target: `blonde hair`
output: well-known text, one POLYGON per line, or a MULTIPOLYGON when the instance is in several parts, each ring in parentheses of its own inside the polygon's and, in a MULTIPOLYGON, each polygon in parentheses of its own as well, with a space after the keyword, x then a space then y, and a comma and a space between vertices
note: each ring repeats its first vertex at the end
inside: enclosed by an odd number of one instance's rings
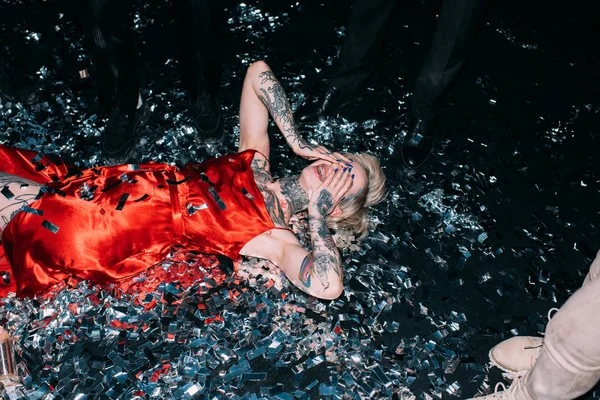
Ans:
POLYGON ((354 196, 350 196, 339 203, 342 213, 340 216, 329 216, 327 219, 327 224, 329 228, 337 231, 341 230, 353 233, 356 239, 362 240, 366 237, 369 227, 369 207, 381 202, 385 197, 387 193, 386 186, 386 178, 376 157, 367 153, 359 153, 357 154, 347 154, 348 157, 362 166, 366 172, 367 180, 367 186, 366 190, 362 190, 354 196))

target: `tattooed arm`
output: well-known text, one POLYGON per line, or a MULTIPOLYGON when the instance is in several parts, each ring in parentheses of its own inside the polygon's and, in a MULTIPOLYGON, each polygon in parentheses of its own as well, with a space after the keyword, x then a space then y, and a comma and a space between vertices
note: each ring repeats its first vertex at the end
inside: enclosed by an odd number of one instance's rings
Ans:
POLYGON ((263 197, 266 208, 274 224, 279 227, 283 228, 287 228, 285 213, 276 195, 269 184, 273 182, 273 180, 269 170, 269 163, 263 155, 259 153, 255 153, 254 158, 251 164, 255 181, 263 197))
MULTIPOLYGON (((326 225, 325 216, 309 212, 309 221, 311 236, 312 251, 308 252, 298 244, 284 244, 278 260, 271 260, 279 266, 293 284, 303 291, 313 296, 324 299, 334 299, 340 296, 343 291, 343 273, 340 253, 336 246, 329 230, 326 225)), ((289 231, 287 233, 293 236, 289 231)))
POLYGON ((323 146, 311 144, 300 135, 294 120, 291 106, 282 85, 268 65, 261 61, 257 61, 248 68, 244 82, 240 105, 240 141, 239 152, 251 148, 258 150, 268 158, 270 145, 268 131, 269 113, 273 119, 289 145, 296 154, 308 159, 321 159, 333 162, 340 160, 350 162, 345 155, 330 151, 323 146))
POLYGON ((340 288, 343 288, 343 274, 342 270, 341 257, 338 249, 326 223, 326 218, 328 211, 332 208, 333 198, 332 193, 325 189, 321 189, 318 195, 316 202, 311 202, 308 209, 309 219, 309 228, 311 236, 311 244, 312 252, 305 257, 301 265, 298 277, 301 284, 307 288, 313 285, 318 285, 320 290, 326 295, 330 292, 337 297, 341 292, 340 288))
POLYGON ((278 264, 292 283, 304 291, 314 296, 326 299, 335 299, 343 292, 343 273, 340 253, 327 226, 326 219, 328 215, 335 212, 335 208, 344 194, 348 191, 352 184, 352 179, 348 172, 338 171, 329 176, 326 180, 312 195, 308 205, 309 223, 312 251, 309 253, 302 249, 295 248, 291 246, 285 246, 278 264))
POLYGON ((294 120, 291 107, 283 87, 270 69, 266 69, 259 73, 258 97, 267 109, 285 138, 289 146, 296 152, 306 150, 314 150, 317 146, 306 141, 299 133, 294 120))
MULTIPOLYGON (((334 299, 340 296, 343 291, 343 274, 341 264, 341 258, 323 218, 321 223, 321 216, 310 221, 312 251, 308 252, 298 244, 287 243, 283 245, 281 253, 277 260, 272 260, 286 275, 290 282, 303 291, 313 296, 324 299, 334 299)), ((292 233, 285 231, 295 240, 292 233)))
MULTIPOLYGON (((316 201, 308 208, 311 239, 312 253, 302 247, 293 233, 286 229, 274 229, 267 235, 261 235, 253 239, 254 245, 244 247, 245 255, 267 259, 279 267, 293 284, 305 292, 313 296, 324 299, 334 299, 340 296, 343 290, 343 275, 341 265, 341 257, 329 230, 326 224, 326 217, 330 212, 335 200, 327 189, 322 189, 316 201)), ((270 188, 272 180, 271 176, 266 169, 267 161, 257 152, 252 163, 255 180, 263 196, 266 208, 276 226, 287 228, 285 214, 276 197, 270 188)), ((288 195, 292 204, 287 205, 287 209, 292 209, 301 203, 305 206, 305 194, 288 195)), ((292 184, 284 180, 284 188, 280 189, 290 192, 298 191, 292 184)))
MULTIPOLYGON (((246 255, 268 259, 279 267, 293 284, 305 292, 313 296, 324 299, 334 299, 340 296, 343 290, 343 276, 340 254, 326 224, 326 217, 332 210, 336 197, 327 189, 321 188, 314 201, 309 201, 308 210, 312 252, 308 251, 302 247, 293 233, 287 229, 271 230, 268 235, 261 235, 254 240, 254 246, 244 247, 246 255)), ((263 196, 267 210, 275 224, 280 227, 287 228, 284 212, 277 199, 270 189, 272 180, 270 174, 265 170, 267 162, 260 154, 256 153, 252 164, 255 180, 263 196)), ((292 192, 300 191, 284 179, 282 190, 289 192, 290 204, 286 208, 291 209, 306 205, 306 194, 293 194, 292 192)), ((346 183, 340 178, 335 193, 345 193, 350 186, 346 175, 346 183)), ((328 184, 335 189, 336 185, 331 185, 333 179, 328 179, 328 184)))
POLYGON ((298 276, 299 282, 305 287, 316 285, 318 290, 322 292, 322 298, 337 298, 341 293, 343 289, 343 273, 340 253, 328 228, 324 215, 309 211, 309 227, 311 235, 311 240, 312 252, 305 257, 301 264, 298 276))
POLYGON ((305 149, 312 150, 316 147, 300 137, 293 118, 291 107, 282 86, 266 63, 258 61, 252 64, 247 71, 243 86, 240 104, 240 141, 239 152, 251 148, 258 150, 267 157, 269 157, 269 142, 268 127, 270 114, 274 120, 290 146, 294 149, 305 149))

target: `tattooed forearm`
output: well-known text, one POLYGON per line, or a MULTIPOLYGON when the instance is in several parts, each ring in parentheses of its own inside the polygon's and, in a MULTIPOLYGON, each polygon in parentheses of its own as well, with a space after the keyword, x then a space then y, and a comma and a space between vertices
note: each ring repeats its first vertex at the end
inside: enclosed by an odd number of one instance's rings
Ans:
POLYGON ((272 71, 268 70, 258 74, 261 81, 261 85, 260 90, 262 94, 257 96, 269 111, 290 146, 298 146, 301 150, 306 148, 313 149, 317 147, 311 144, 302 138, 299 134, 293 118, 292 109, 282 86, 275 76, 272 71))
POLYGON ((306 256, 300 268, 298 277, 301 283, 308 288, 312 284, 311 279, 314 274, 322 286, 322 290, 327 290, 331 285, 331 279, 337 279, 341 284, 343 281, 343 275, 341 267, 341 257, 329 230, 326 225, 326 218, 313 208, 309 209, 309 225, 311 236, 312 253, 306 256))
MULTIPOLYGON (((325 223, 319 223, 316 226, 318 237, 322 239, 326 247, 331 248, 336 246, 335 242, 328 228, 325 223)), ((313 217, 312 220, 316 223, 315 219, 313 217)), ((309 222, 310 224, 310 219, 309 222)))
POLYGON ((25 206, 34 201, 39 192, 41 185, 20 177, 4 173, 0 173, 0 231, 2 231, 15 214, 21 210, 25 206))
POLYGON ((332 236, 326 224, 326 219, 319 215, 317 216, 309 215, 309 227, 311 234, 311 242, 313 257, 317 263, 322 264, 321 266, 326 272, 331 270, 342 280, 341 258, 332 236))
POLYGON ((299 212, 306 209, 309 201, 308 197, 305 191, 303 190, 298 181, 298 176, 292 176, 290 177, 284 177, 279 179, 280 189, 283 196, 285 196, 290 206, 289 208, 290 216, 299 212))

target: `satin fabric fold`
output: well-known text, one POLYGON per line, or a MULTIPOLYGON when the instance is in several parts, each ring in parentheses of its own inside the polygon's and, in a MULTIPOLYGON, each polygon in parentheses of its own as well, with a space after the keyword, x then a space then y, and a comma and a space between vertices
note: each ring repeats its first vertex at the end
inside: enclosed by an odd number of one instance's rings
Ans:
POLYGON ((274 227, 260 192, 256 186, 250 165, 255 154, 252 150, 200 163, 190 163, 180 169, 166 164, 149 163, 136 166, 124 165, 76 170, 59 159, 40 158, 37 153, 0 146, 0 170, 46 184, 47 192, 29 206, 44 213, 19 212, 3 231, 2 241, 6 257, 0 260, 0 270, 10 273, 10 284, 0 286, 0 297, 13 290, 21 297, 33 296, 70 277, 84 279, 100 284, 118 282, 131 277, 163 260, 174 246, 182 246, 190 250, 208 254, 220 254, 236 260, 247 241, 274 227))

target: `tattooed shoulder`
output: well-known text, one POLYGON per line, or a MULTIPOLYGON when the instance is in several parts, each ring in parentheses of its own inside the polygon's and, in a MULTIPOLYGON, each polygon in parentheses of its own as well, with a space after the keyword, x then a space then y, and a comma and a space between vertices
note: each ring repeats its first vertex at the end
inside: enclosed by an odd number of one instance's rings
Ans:
POLYGON ((268 169, 268 161, 263 158, 257 158, 255 157, 251 164, 251 168, 252 168, 256 183, 259 185, 264 185, 273 181, 272 177, 268 169))
POLYGON ((269 188, 269 184, 273 182, 273 178, 268 170, 268 161, 261 157, 255 157, 251 164, 251 166, 256 184, 262 195, 265 203, 265 206, 274 224, 279 227, 287 227, 287 225, 284 211, 275 193, 269 188))

